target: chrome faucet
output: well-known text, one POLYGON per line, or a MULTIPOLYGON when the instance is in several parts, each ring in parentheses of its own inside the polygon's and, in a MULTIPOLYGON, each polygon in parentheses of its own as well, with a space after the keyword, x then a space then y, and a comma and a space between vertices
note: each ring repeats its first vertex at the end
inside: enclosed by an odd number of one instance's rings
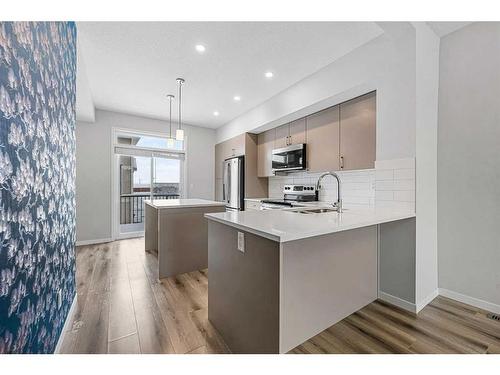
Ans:
POLYGON ((343 209, 341 192, 341 181, 337 173, 333 172, 325 172, 319 177, 315 188, 316 199, 318 202, 319 198, 319 191, 321 187, 321 185, 320 184, 323 178, 329 175, 334 177, 336 179, 338 188, 337 191, 337 202, 332 203, 332 206, 337 209, 337 213, 342 213, 343 209))

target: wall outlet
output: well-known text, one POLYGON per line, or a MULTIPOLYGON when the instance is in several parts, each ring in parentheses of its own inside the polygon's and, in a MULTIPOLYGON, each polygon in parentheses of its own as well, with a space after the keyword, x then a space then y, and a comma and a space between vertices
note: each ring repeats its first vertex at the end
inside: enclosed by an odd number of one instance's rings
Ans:
POLYGON ((238 232, 238 250, 244 253, 245 252, 244 239, 244 233, 242 232, 238 232))
POLYGON ((62 291, 59 289, 57 293, 57 303, 58 309, 60 309, 62 305, 62 291))

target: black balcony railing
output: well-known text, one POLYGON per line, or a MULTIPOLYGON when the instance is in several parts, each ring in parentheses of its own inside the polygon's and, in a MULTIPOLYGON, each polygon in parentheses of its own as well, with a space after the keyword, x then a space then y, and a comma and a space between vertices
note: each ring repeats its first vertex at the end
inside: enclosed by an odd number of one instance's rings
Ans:
MULTIPOLYGON (((147 193, 142 194, 124 194, 120 195, 120 224, 131 224, 142 223, 144 220, 144 200, 148 200, 151 199, 151 195, 147 193)), ((153 194, 154 199, 179 199, 179 194, 153 194)))

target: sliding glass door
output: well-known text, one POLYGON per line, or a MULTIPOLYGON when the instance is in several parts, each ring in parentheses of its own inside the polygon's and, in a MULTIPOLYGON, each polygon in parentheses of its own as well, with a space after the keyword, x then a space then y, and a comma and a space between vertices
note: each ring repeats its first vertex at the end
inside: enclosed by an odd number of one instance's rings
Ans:
POLYGON ((120 233, 126 233, 139 232, 144 230, 143 218, 144 216, 144 199, 150 199, 151 185, 151 157, 121 155, 117 155, 119 162, 119 183, 120 187, 119 196, 119 213, 120 233))
POLYGON ((152 191, 154 195, 154 199, 166 199, 174 197, 178 198, 182 196, 182 186, 181 182, 182 178, 182 161, 179 159, 173 159, 156 153, 153 157, 153 168, 152 191))
POLYGON ((114 238, 125 238, 142 236, 144 231, 145 200, 172 199, 178 199, 184 196, 184 152, 182 143, 177 142, 174 147, 180 148, 180 150, 166 148, 167 143, 165 138, 137 133, 121 132, 115 136, 114 156, 115 160, 115 174, 116 180, 113 199, 115 203, 113 212, 115 225, 114 238))

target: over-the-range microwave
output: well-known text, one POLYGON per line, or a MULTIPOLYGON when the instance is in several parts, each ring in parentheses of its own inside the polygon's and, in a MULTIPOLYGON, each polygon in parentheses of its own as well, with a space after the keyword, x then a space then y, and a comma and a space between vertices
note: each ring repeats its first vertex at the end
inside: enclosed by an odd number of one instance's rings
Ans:
POLYGON ((304 170, 306 169, 306 144, 297 144, 281 148, 272 150, 272 170, 275 172, 283 171, 304 170))

